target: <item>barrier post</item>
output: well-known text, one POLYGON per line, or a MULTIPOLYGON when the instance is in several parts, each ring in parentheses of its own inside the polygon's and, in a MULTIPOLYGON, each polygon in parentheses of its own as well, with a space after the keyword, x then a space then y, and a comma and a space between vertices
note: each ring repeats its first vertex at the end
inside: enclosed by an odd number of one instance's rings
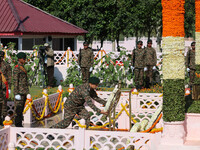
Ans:
MULTIPOLYGON (((62 89, 62 86, 60 85, 59 84, 58 89, 61 93, 62 89)), ((61 103, 59 111, 61 112, 62 110, 62 101, 61 99, 61 103)), ((60 98, 62 98, 61 96, 60 98)))
POLYGON ((15 150, 15 144, 12 142, 11 141, 8 145, 8 150, 15 150))
MULTIPOLYGON (((29 126, 32 122, 32 115, 31 108, 27 108, 29 109, 23 114, 24 118, 24 124, 29 124, 29 126)), ((31 100, 31 96, 29 93, 27 96, 26 105, 24 109, 25 111, 27 107, 29 107, 30 102, 31 104, 30 98, 31 100)))
MULTIPOLYGON (((85 130, 87 129, 79 127, 79 135, 77 136, 75 136, 75 145, 77 145, 76 149, 79 150, 81 150, 85 148, 85 130)), ((81 125, 85 125, 85 121, 86 120, 82 119, 79 121, 81 125)))
MULTIPOLYGON (((129 118, 124 110, 123 110, 121 114, 118 119, 118 128, 121 129, 128 129, 129 128, 129 124, 128 126, 127 121, 129 118)), ((126 100, 123 100, 121 104, 124 106, 126 105, 126 100)), ((120 108, 123 109, 123 107, 120 108)))

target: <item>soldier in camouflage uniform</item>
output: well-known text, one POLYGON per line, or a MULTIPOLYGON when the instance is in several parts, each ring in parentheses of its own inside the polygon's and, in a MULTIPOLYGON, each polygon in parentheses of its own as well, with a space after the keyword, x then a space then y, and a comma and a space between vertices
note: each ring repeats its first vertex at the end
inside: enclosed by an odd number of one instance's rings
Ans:
POLYGON ((194 82, 195 74, 196 69, 195 71, 195 42, 192 42, 191 44, 191 48, 193 49, 189 49, 186 56, 186 64, 187 70, 189 73, 190 79, 189 84, 191 87, 194 82))
POLYGON ((92 50, 89 46, 88 48, 88 44, 89 43, 85 42, 82 44, 84 45, 84 49, 81 49, 79 54, 78 57, 78 62, 80 69, 81 67, 82 77, 82 81, 83 83, 87 83, 89 79, 90 75, 90 74, 92 71, 94 60, 94 55, 92 50))
POLYGON ((2 87, 3 89, 2 88, 3 92, 3 107, 2 109, 3 121, 4 119, 7 115, 7 100, 9 97, 9 95, 11 91, 10 88, 11 90, 11 83, 12 73, 11 69, 12 70, 10 65, 4 61, 4 57, 5 53, 2 51, 0 51, 1 64, 0 71, 1 71, 3 76, 5 76, 2 78, 4 78, 2 87))
POLYGON ((79 86, 70 94, 64 105, 64 120, 60 121, 59 123, 52 126, 51 128, 66 128, 69 126, 73 119, 76 114, 85 119, 87 128, 89 127, 90 123, 90 116, 89 112, 85 109, 84 105, 85 103, 95 111, 102 114, 106 114, 107 115, 108 113, 101 110, 94 105, 92 101, 94 100, 104 105, 106 104, 106 101, 98 97, 95 90, 100 82, 98 78, 94 77, 90 77, 92 78, 89 78, 89 83, 86 83, 79 86))
POLYGON ((145 49, 146 53, 145 57, 146 56, 145 60, 146 62, 147 71, 146 72, 146 87, 148 88, 150 87, 149 84, 153 85, 153 70, 156 70, 156 66, 157 60, 156 50, 152 47, 152 41, 150 38, 147 42, 147 47, 145 49))
MULTIPOLYGON (((4 101, 3 94, 3 84, 2 77, 2 73, 0 70, 0 125, 4 125, 3 124, 2 112, 3 102, 4 101)), ((1 63, 1 59, 0 57, 0 61, 1 63)), ((0 66, 1 68, 1 64, 0 62, 0 66)))
POLYGON ((13 82, 14 88, 15 102, 15 106, 14 110, 15 114, 15 126, 18 127, 22 127, 23 113, 25 103, 26 99, 26 96, 29 92, 28 84, 27 73, 26 68, 25 70, 24 66, 26 59, 26 54, 22 52, 21 52, 17 54, 18 60, 18 65, 16 65, 13 71, 13 82))
POLYGON ((135 81, 136 87, 137 89, 141 89, 143 85, 144 75, 144 67, 146 70, 145 65, 146 65, 145 62, 146 55, 145 51, 142 47, 143 43, 142 41, 138 41, 137 44, 137 48, 133 50, 132 55, 132 59, 131 63, 132 65, 132 69, 134 69, 135 81))

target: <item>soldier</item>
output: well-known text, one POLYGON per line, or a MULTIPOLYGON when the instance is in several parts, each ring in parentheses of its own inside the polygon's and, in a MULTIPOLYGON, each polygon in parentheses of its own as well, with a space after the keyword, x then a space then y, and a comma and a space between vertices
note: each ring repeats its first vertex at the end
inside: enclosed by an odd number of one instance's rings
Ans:
POLYGON ((2 79, 3 85, 2 83, 3 97, 3 106, 2 111, 3 121, 4 119, 7 115, 7 100, 9 97, 9 95, 11 91, 10 88, 11 90, 11 83, 12 73, 11 69, 12 70, 10 65, 4 61, 4 57, 5 53, 2 51, 0 51, 0 57, 1 61, 0 61, 1 63, 0 72, 2 72, 2 79))
MULTIPOLYGON (((2 77, 2 73, 0 70, 0 125, 3 125, 2 113, 3 103, 4 100, 3 95, 3 84, 2 77)), ((1 68, 1 64, 0 62, 0 66, 1 68)), ((0 61, 1 63, 1 58, 0 61)))
POLYGON ((18 127, 23 127, 22 124, 23 116, 23 112, 26 99, 26 96, 29 92, 27 76, 27 72, 25 68, 24 69, 24 65, 26 61, 26 54, 22 52, 20 52, 17 54, 18 60, 18 65, 16 65, 13 71, 13 82, 14 88, 15 102, 15 106, 14 110, 15 114, 15 126, 18 127))
POLYGON ((46 43, 44 44, 45 48, 45 58, 44 63, 47 73, 48 80, 46 81, 48 81, 47 84, 48 87, 47 88, 49 89, 53 87, 54 85, 54 52, 53 50, 48 43, 46 43))
POLYGON ((186 63, 187 71, 189 72, 190 82, 189 80, 189 84, 191 87, 194 82, 196 68, 195 70, 195 42, 192 42, 191 45, 191 49, 188 50, 186 57, 186 63))
POLYGON ((64 105, 64 120, 60 121, 59 123, 52 126, 51 128, 66 128, 69 126, 73 119, 76 114, 78 114, 80 117, 85 119, 87 128, 89 127, 90 123, 90 116, 88 112, 85 108, 84 105, 85 103, 95 111, 99 113, 107 115, 108 113, 103 110, 101 110, 94 105, 92 101, 93 100, 94 100, 104 105, 106 104, 106 101, 98 97, 95 90, 97 87, 100 81, 97 77, 92 77, 90 78, 89 79, 89 83, 86 83, 79 86, 70 94, 64 105))
POLYGON ((149 84, 153 85, 153 70, 156 70, 156 66, 157 60, 156 50, 152 47, 152 41, 150 38, 147 42, 147 47, 145 49, 146 53, 145 57, 146 56, 145 60, 146 62, 147 71, 146 72, 146 87, 149 88, 150 86, 149 84))
POLYGON ((78 62, 79 66, 77 67, 81 68, 82 76, 82 81, 83 83, 87 83, 89 79, 90 75, 90 74, 92 71, 93 70, 94 56, 92 49, 89 46, 88 48, 88 44, 89 43, 85 42, 82 44, 84 45, 84 49, 81 49, 78 57, 78 62))
POLYGON ((146 63, 145 65, 145 60, 146 56, 145 51, 142 47, 143 43, 142 41, 138 41, 137 44, 137 48, 133 50, 132 54, 132 58, 131 65, 132 63, 131 69, 134 70, 135 78, 136 89, 141 89, 143 85, 144 75, 144 71, 145 71, 148 69, 145 67, 146 63))

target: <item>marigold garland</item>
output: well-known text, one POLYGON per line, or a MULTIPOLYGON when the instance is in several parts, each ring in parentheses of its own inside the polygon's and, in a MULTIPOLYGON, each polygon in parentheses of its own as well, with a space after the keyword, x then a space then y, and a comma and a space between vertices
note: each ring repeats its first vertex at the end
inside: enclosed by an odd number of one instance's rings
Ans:
POLYGON ((195 0, 195 19, 196 17, 195 22, 195 26, 196 32, 200 32, 200 0, 195 0))
POLYGON ((178 37, 184 37, 185 33, 184 32, 184 6, 185 0, 162 0, 162 4, 163 10, 162 9, 163 18, 162 16, 163 26, 163 37, 171 36, 178 37))
MULTIPOLYGON (((195 47, 195 63, 198 65, 200 65, 200 32, 196 32, 195 35, 196 46, 195 47)), ((199 24, 200 26, 200 21, 199 24)), ((196 17, 196 19, 197 19, 197 18, 196 17)))

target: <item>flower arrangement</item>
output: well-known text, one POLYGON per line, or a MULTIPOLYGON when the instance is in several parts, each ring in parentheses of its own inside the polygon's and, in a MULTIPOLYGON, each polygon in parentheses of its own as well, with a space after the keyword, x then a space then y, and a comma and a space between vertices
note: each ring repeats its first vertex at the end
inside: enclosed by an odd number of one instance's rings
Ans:
POLYGON ((162 12, 163 18, 162 16, 163 26, 163 39, 162 43, 163 53, 163 115, 164 122, 165 121, 169 122, 174 121, 180 121, 184 120, 184 113, 185 107, 184 109, 185 104, 184 99, 184 89, 185 69, 184 46, 184 38, 185 34, 184 29, 184 6, 185 0, 162 0, 162 5, 163 9, 162 12))

